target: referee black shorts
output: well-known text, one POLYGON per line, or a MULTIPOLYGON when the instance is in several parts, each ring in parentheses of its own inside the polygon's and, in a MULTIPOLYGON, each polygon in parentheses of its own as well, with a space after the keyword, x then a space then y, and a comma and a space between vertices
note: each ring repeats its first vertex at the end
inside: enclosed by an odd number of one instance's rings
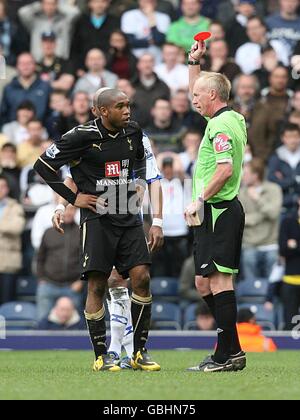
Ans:
POLYGON ((120 227, 112 225, 109 220, 102 218, 95 218, 84 223, 81 227, 81 265, 82 273, 81 278, 87 281, 89 272, 100 272, 109 275, 114 266, 117 270, 126 280, 129 276, 129 271, 133 268, 140 265, 151 265, 151 258, 144 232, 143 225, 126 227, 120 227))
POLYGON ((201 226, 194 227, 194 254, 196 270, 196 274, 207 277, 217 271, 229 274, 237 274, 239 271, 243 235, 245 223, 245 214, 242 205, 236 197, 233 201, 225 201, 213 204, 207 203, 204 204, 204 220, 201 226))

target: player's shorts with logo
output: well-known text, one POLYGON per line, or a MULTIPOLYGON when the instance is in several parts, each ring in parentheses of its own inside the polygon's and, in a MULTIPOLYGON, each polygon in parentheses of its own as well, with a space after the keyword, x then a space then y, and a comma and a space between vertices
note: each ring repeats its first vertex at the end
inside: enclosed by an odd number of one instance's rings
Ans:
POLYGON ((239 201, 236 197, 233 201, 224 201, 212 204, 208 203, 204 203, 204 219, 201 226, 194 227, 194 254, 196 270, 196 274, 207 277, 217 271, 230 274, 237 274, 239 270, 243 235, 245 223, 245 216, 243 208, 239 201))
POLYGON ((100 272, 109 275, 114 266, 120 275, 125 279, 129 277, 129 271, 133 268, 139 265, 151 265, 151 258, 144 231, 142 225, 122 227, 113 225, 106 217, 100 217, 89 220, 81 225, 81 265, 82 279, 87 281, 89 272, 100 272))

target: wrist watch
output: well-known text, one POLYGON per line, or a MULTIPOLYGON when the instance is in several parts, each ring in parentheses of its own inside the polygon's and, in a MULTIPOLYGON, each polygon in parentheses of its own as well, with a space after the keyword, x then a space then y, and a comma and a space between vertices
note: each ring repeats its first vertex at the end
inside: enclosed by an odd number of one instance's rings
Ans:
POLYGON ((200 61, 196 60, 190 60, 189 58, 188 63, 188 65, 200 65, 200 61))

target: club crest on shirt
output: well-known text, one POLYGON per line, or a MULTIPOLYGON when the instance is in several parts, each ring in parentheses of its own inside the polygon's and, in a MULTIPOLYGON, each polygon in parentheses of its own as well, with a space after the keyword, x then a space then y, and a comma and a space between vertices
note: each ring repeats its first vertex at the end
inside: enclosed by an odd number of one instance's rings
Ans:
POLYGON ((132 141, 128 136, 127 141, 128 142, 130 151, 133 151, 132 141))
POLYGON ((46 156, 51 159, 55 159, 56 157, 60 152, 60 151, 56 145, 56 144, 53 143, 46 151, 46 156))
POLYGON ((230 138, 225 134, 221 134, 223 133, 219 134, 215 137, 213 141, 214 147, 216 153, 221 153, 226 152, 232 149, 232 145, 230 143, 230 138))

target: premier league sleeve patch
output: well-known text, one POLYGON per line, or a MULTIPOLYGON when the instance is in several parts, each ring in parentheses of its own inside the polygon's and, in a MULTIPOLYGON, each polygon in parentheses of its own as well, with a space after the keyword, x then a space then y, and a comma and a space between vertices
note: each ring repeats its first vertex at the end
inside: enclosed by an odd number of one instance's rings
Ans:
POLYGON ((223 133, 219 133, 213 140, 213 144, 214 148, 216 154, 227 152, 232 149, 232 146, 230 141, 230 137, 223 133))
POLYGON ((57 148, 56 144, 53 143, 46 151, 46 156, 51 159, 55 159, 56 157, 60 152, 61 151, 57 148))

